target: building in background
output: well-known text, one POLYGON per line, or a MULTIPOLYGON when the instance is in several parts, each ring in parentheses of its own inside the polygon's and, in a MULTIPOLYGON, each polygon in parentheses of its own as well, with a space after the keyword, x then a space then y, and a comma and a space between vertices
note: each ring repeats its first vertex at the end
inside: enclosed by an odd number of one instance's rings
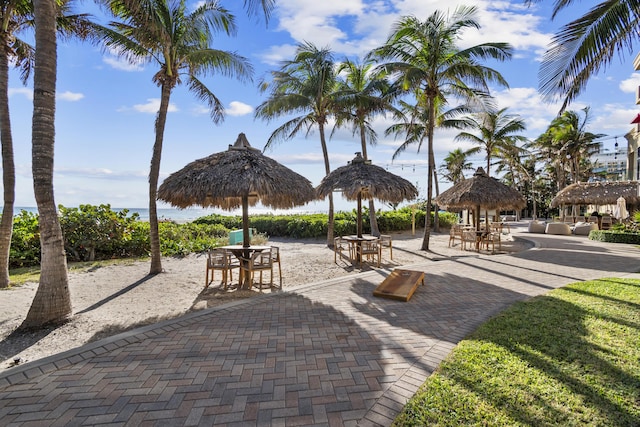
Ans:
MULTIPOLYGON (((640 180, 640 112, 638 114, 631 122, 634 126, 630 132, 625 135, 625 139, 628 141, 627 154, 627 166, 625 179, 630 180, 640 180)), ((640 71, 640 54, 635 57, 633 64, 635 71, 640 71)), ((640 85, 636 91, 636 105, 640 105, 640 85)))

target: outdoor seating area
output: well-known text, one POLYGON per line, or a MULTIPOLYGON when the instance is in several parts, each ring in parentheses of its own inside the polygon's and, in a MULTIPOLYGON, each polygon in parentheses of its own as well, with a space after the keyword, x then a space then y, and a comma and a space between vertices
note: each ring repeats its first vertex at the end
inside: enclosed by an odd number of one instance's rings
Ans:
POLYGON ((389 235, 382 235, 378 237, 370 235, 363 235, 359 237, 356 235, 347 235, 334 238, 334 262, 338 263, 338 258, 345 259, 349 262, 360 267, 366 262, 379 268, 381 264, 382 254, 383 249, 389 248, 389 259, 392 259, 392 237, 389 235))
POLYGON ((480 230, 476 230, 476 228, 468 224, 453 224, 450 230, 449 241, 448 247, 452 247, 456 245, 456 240, 460 240, 460 249, 465 250, 469 249, 477 251, 484 250, 490 251, 495 254, 496 246, 498 251, 502 249, 501 242, 501 235, 510 233, 510 227, 501 222, 489 223, 488 230, 485 223, 480 224, 480 230))
POLYGON ((214 275, 216 270, 221 272, 221 284, 224 290, 227 290, 233 280, 233 270, 237 268, 238 274, 237 288, 251 289, 255 286, 261 291, 265 288, 270 289, 274 288, 282 289, 282 272, 279 247, 275 246, 252 245, 248 247, 241 245, 228 245, 210 250, 207 255, 205 290, 215 280, 214 275), (278 266, 279 280, 277 287, 274 283, 274 265, 278 266), (269 273, 269 283, 263 282, 263 273, 269 273), (256 282, 256 272, 258 277, 256 282))
MULTIPOLYGON (((605 229, 600 227, 598 220, 593 218, 586 218, 583 216, 576 216, 576 222, 561 221, 561 219, 557 218, 550 222, 537 220, 530 221, 528 225, 528 232, 533 233, 555 235, 581 235, 588 236, 592 230, 596 230, 605 229)), ((605 219, 606 229, 611 229, 612 221, 608 223, 605 219)))

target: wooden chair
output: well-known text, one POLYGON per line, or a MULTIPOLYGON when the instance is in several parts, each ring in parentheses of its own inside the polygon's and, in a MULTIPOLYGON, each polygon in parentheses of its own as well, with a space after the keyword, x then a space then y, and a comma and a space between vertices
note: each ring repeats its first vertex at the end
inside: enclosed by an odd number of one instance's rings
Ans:
POLYGON ((498 250, 501 250, 501 233, 497 232, 492 232, 485 234, 482 238, 481 245, 485 246, 487 251, 491 245, 491 250, 492 254, 495 253, 495 243, 497 242, 498 246, 498 250))
POLYGON ((259 288, 261 292, 263 285, 262 278, 263 271, 270 271, 270 278, 269 287, 273 287, 273 267, 274 259, 272 254, 273 248, 271 249, 254 253, 248 258, 240 257, 240 268, 243 274, 249 274, 250 289, 253 285, 254 273, 259 271, 260 277, 259 288))
POLYGON ((603 230, 608 230, 612 227, 613 223, 612 217, 607 215, 601 217, 600 229, 603 230))
POLYGON ((380 267, 381 251, 382 246, 381 246, 379 238, 374 240, 364 240, 357 245, 358 257, 360 261, 360 265, 362 265, 363 260, 371 261, 372 259, 375 263, 377 257, 377 267, 380 267))
POLYGON ((279 289, 282 289, 282 272, 281 267, 280 254, 279 247, 275 246, 272 246, 271 251, 272 263, 275 264, 277 263, 279 272, 279 289))
POLYGON ((463 226, 460 224, 453 224, 450 230, 449 241, 448 246, 451 247, 453 243, 454 247, 455 245, 455 240, 458 239, 462 242, 462 236, 463 226))
POLYGON ((479 248, 478 246, 476 230, 463 230, 461 236, 461 250, 466 250, 466 246, 468 242, 469 243, 471 244, 473 249, 477 251, 479 248))
POLYGON ((390 255, 390 259, 393 260, 392 238, 392 236, 390 235, 382 235, 381 233, 380 237, 380 241, 381 249, 384 248, 388 248, 389 250, 390 255))
POLYGON ((353 257, 351 246, 349 242, 345 240, 341 237, 334 237, 334 263, 337 263, 337 259, 338 253, 342 259, 343 255, 341 254, 344 252, 348 252, 350 261, 353 257))
POLYGON ((235 257, 230 253, 224 249, 220 248, 215 248, 209 251, 208 251, 206 263, 206 273, 205 290, 213 282, 215 270, 222 272, 222 283, 225 291, 227 289, 228 283, 228 279, 233 280, 232 270, 240 267, 239 261, 234 261, 235 257), (211 272, 211 278, 208 277, 211 272))

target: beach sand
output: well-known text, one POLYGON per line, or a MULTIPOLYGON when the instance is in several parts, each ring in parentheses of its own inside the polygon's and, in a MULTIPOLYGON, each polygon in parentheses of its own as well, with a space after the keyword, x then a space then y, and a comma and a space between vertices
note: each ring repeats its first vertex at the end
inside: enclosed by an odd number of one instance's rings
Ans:
MULTIPOLYGON (((36 291, 37 282, 0 291, 0 372, 13 366, 17 358, 23 363, 61 352, 140 326, 179 316, 194 310, 199 310, 259 294, 259 290, 222 290, 220 283, 220 272, 216 272, 216 281, 204 291, 205 273, 205 256, 192 255, 182 258, 162 258, 164 273, 148 277, 149 261, 123 261, 115 264, 81 270, 70 269, 69 284, 73 309, 73 318, 63 325, 32 332, 24 332, 17 329, 25 318, 36 291)), ((326 246, 326 239, 308 239, 302 240, 271 238, 268 244, 280 247, 284 290, 372 269, 367 263, 361 268, 339 259, 335 264, 333 251, 326 246)), ((452 256, 479 256, 475 251, 461 251, 459 242, 452 248, 448 247, 449 233, 431 233, 429 252, 420 250, 423 237, 422 230, 414 235, 410 232, 393 233, 393 260, 389 259, 388 249, 383 251, 381 268, 390 269, 404 265, 427 262, 452 256)), ((516 252, 527 248, 526 243, 512 238, 512 234, 502 235, 502 252, 516 252)), ((277 272, 273 280, 278 281, 277 272)), ((237 280, 237 271, 233 278, 237 280)))

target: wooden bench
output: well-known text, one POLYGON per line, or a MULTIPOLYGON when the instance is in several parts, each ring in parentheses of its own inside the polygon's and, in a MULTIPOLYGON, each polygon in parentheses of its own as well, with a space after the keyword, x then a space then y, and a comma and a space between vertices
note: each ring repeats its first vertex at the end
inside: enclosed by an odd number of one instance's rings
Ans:
POLYGON ((394 269, 373 292, 374 296, 400 300, 405 301, 409 301, 415 291, 416 291, 418 284, 422 283, 424 286, 424 272, 400 269, 394 269))

